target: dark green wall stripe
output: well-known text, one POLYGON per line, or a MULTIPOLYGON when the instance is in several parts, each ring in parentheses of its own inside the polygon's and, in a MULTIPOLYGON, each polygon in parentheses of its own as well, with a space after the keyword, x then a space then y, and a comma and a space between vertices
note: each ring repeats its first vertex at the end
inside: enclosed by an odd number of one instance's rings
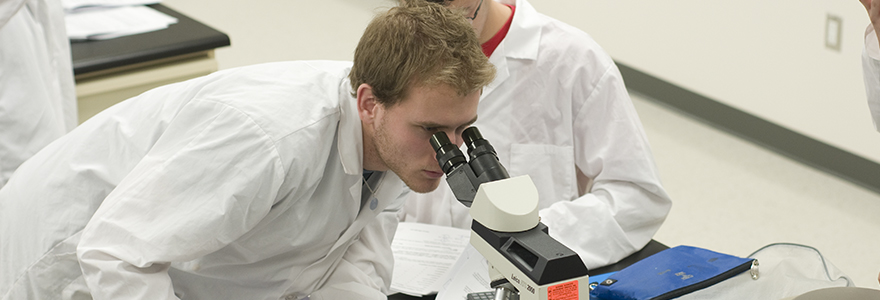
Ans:
POLYGON ((641 93, 715 127, 815 168, 880 193, 880 164, 801 134, 732 107, 639 71, 624 64, 617 63, 628 88, 641 93))

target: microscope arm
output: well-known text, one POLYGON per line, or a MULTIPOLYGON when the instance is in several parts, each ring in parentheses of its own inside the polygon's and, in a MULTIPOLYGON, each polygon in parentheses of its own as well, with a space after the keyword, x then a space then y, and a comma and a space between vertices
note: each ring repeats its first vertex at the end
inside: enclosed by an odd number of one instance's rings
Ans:
MULTIPOLYGON (((568 299, 589 299, 589 285, 587 268, 576 253, 549 235, 547 226, 539 222, 537 211, 537 190, 529 177, 526 175, 489 182, 480 185, 470 210, 473 220, 470 242, 487 260, 491 267, 517 290, 520 300, 568 299)), ((503 279, 493 276, 493 289, 500 283, 505 283, 503 279)))
POLYGON ((587 268, 575 252, 549 236, 547 226, 539 222, 537 189, 528 175, 510 178, 506 170, 499 162, 493 147, 484 139, 474 126, 463 131, 462 136, 470 157, 469 162, 458 147, 450 142, 444 132, 433 134, 430 142, 437 155, 438 164, 447 176, 447 182, 461 203, 469 207, 473 221, 470 242, 488 261, 494 287, 499 288, 496 292, 496 299, 504 298, 514 288, 521 300, 589 299, 589 286, 587 268))
MULTIPOLYGON (((509 262, 532 281, 539 285, 543 285, 568 279, 587 275, 587 269, 576 253, 548 235, 547 225, 541 224, 530 230, 512 233, 494 231, 487 228, 475 220, 472 225, 472 244, 475 237, 484 242, 487 247, 502 256, 504 262, 509 262)), ((512 274, 502 274, 508 276, 512 274)))

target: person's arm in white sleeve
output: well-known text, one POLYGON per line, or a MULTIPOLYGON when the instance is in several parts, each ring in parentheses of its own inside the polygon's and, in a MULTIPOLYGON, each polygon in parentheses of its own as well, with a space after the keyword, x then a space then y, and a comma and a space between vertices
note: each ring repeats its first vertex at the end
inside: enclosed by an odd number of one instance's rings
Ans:
MULTIPOLYGON (((860 0, 867 12, 873 28, 874 28, 874 31, 880 31, 880 0, 860 0)), ((875 36, 875 38, 879 38, 879 37, 875 36)))
POLYGON ((4 0, 0 2, 0 28, 4 27, 7 23, 14 15, 18 13, 20 9, 24 6, 27 0, 4 0))
POLYGON ((868 26, 865 36, 865 46, 862 52, 862 60, 864 81, 869 108, 876 131, 880 131, 880 45, 876 37, 876 32, 873 27, 868 26))
POLYGON ((77 251, 85 279, 95 299, 177 299, 168 272, 171 262, 192 260, 218 250, 251 230, 270 210, 284 176, 284 171, 272 142, 254 122, 239 111, 216 102, 195 100, 184 108, 168 126, 152 149, 106 198, 84 230, 77 251))
POLYGON ((393 258, 390 246, 390 242, 397 224, 396 211, 392 213, 386 212, 380 213, 376 220, 364 227, 358 237, 356 242, 351 245, 325 284, 319 290, 312 293, 310 299, 371 299, 378 300, 387 299, 386 295, 391 293, 390 288, 393 263, 393 258), (387 227, 393 223, 393 229, 387 227))
MULTIPOLYGON (((366 226, 361 232, 357 240, 346 252, 341 263, 334 271, 333 275, 318 294, 325 295, 339 295, 340 290, 350 289, 365 290, 359 294, 358 299, 384 299, 386 295, 391 293, 390 288, 394 261, 391 244, 399 222, 397 217, 406 196, 411 192, 405 187, 393 206, 386 207, 384 211, 378 214, 375 221, 366 226), (371 289, 377 291, 372 297, 363 296, 371 289), (328 288, 334 294, 328 294, 328 288)), ((328 299, 353 298, 351 297, 332 297, 328 299)))
POLYGON ((612 64, 605 71, 600 81, 591 88, 584 86, 574 86, 575 97, 584 97, 583 105, 574 113, 575 163, 580 173, 593 180, 591 191, 572 201, 558 201, 539 212, 542 222, 549 226, 550 235, 576 251, 589 269, 612 264, 642 248, 650 241, 666 217, 671 207, 671 200, 661 185, 658 172, 644 131, 617 68, 612 64))
POLYGON ((865 33, 865 45, 862 52, 862 60, 864 80, 866 92, 869 108, 876 130, 880 131, 880 37, 878 37, 877 32, 880 27, 880 0, 861 0, 869 15, 872 24, 867 27, 865 33))

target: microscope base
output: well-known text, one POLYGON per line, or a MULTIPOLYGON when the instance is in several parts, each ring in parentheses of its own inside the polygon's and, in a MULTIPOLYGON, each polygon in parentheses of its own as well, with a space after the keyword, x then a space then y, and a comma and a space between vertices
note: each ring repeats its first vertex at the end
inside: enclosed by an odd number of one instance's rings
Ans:
POLYGON ((585 300, 589 300, 589 276, 585 275, 578 277, 542 285, 538 285, 533 281, 522 271, 510 262, 492 246, 481 238, 478 234, 472 231, 470 242, 477 251, 481 253, 496 270, 506 278, 517 288, 520 300, 577 300, 581 299, 585 300))

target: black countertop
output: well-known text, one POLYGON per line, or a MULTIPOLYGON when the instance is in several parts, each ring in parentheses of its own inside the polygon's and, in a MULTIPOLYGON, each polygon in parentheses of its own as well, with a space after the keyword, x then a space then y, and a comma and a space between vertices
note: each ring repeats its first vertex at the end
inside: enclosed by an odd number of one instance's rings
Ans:
MULTIPOLYGON (((639 251, 629 256, 614 264, 596 269, 588 270, 588 275, 598 275, 621 270, 626 267, 638 261, 648 257, 654 254, 669 248, 668 246, 654 240, 651 240, 648 244, 639 251)), ((421 297, 416 297, 403 294, 393 294, 388 297, 389 300, 434 300, 436 295, 429 295, 421 297)))
POLYGON ((178 19, 178 22, 162 30, 105 40, 77 42, 72 42, 71 46, 74 74, 77 75, 166 58, 209 50, 230 45, 230 38, 225 34, 160 4, 148 5, 155 9, 178 19))

